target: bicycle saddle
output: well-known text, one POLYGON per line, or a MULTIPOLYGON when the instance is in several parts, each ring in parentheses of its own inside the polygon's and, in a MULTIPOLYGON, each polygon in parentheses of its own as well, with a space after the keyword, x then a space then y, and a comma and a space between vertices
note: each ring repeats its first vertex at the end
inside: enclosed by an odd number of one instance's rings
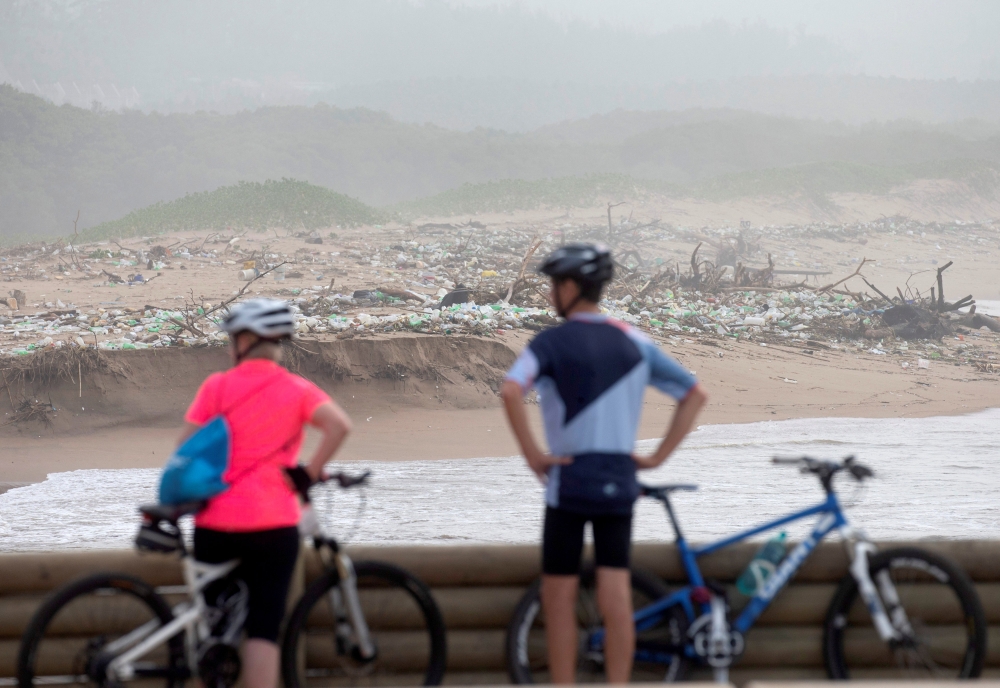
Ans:
POLYGON ((675 491, 696 491, 699 487, 694 484, 672 484, 648 485, 639 483, 641 496, 661 497, 669 494, 675 491))
POLYGON ((165 520, 171 523, 175 523, 183 516, 196 513, 204 508, 207 502, 203 501, 196 501, 194 502, 188 502, 176 505, 152 504, 147 504, 139 506, 139 511, 144 515, 155 521, 165 520))

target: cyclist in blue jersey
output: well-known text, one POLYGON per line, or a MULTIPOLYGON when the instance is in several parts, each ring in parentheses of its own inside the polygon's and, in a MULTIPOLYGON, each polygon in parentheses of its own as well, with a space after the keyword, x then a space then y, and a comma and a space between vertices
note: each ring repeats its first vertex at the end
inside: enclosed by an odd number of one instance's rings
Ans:
POLYGON ((613 276, 613 261, 606 247, 572 243, 553 252, 539 270, 552 279, 550 301, 566 323, 539 333, 520 355, 506 376, 501 392, 508 420, 530 468, 546 484, 542 555, 543 574, 541 595, 546 617, 546 633, 551 681, 558 684, 574 683, 578 640, 575 614, 585 523, 591 522, 594 539, 598 604, 607 630, 605 669, 609 683, 626 683, 630 677, 635 644, 629 566, 633 502, 639 496, 635 470, 659 467, 690 431, 708 398, 691 374, 665 354, 645 335, 602 314, 598 306, 604 286, 613 276), (633 450, 646 386, 652 386, 678 401, 669 429, 652 456, 635 456, 633 450), (540 449, 530 429, 524 404, 524 395, 533 387, 538 391, 549 454, 540 449))

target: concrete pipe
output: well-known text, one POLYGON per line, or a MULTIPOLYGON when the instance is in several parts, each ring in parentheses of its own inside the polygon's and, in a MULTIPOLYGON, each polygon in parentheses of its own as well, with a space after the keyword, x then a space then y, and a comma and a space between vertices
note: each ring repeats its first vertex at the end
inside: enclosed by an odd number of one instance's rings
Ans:
POLYGON ((7 594, 49 591, 81 576, 92 573, 114 571, 136 576, 153 585, 176 585, 182 582, 179 559, 176 555, 144 554, 129 550, 115 551, 96 551, 61 553, 42 553, 9 554, 0 556, 0 594, 7 594))
MULTIPOLYGON (((36 661, 36 674, 40 676, 65 675, 80 670, 79 661, 86 649, 89 638, 85 637, 48 638, 40 647, 36 661)), ((15 676, 19 642, 10 640, 0 641, 0 676, 15 676)), ((148 656, 155 661, 166 661, 166 647, 154 649, 148 656)))
MULTIPOLYGON (((483 545, 458 547, 442 546, 371 547, 351 547, 347 549, 353 561, 374 560, 395 564, 409 570, 431 587, 475 585, 493 585, 498 586, 517 585, 526 586, 540 575, 540 549, 536 546, 499 546, 483 545)), ((322 571, 315 553, 310 551, 306 559, 306 580, 311 583, 322 571)))
MULTIPOLYGON (((505 628, 525 590, 519 587, 462 587, 458 588, 436 588, 431 591, 441 611, 447 628, 505 628)), ((373 627, 389 629, 419 629, 423 623, 419 610, 405 591, 394 589, 367 589, 361 588, 359 595, 368 623, 373 627)), ((329 626, 333 618, 327 605, 316 605, 308 621, 310 627, 329 626)))
MULTIPOLYGON (((501 670, 505 669, 504 644, 504 630, 467 630, 448 632, 448 669, 467 670, 501 670)), ((425 667, 429 653, 429 639, 427 634, 415 631, 373 631, 373 637, 379 648, 381 667, 399 672, 416 672, 425 667)), ((332 633, 309 631, 306 641, 306 668, 334 668, 338 666, 332 633)))

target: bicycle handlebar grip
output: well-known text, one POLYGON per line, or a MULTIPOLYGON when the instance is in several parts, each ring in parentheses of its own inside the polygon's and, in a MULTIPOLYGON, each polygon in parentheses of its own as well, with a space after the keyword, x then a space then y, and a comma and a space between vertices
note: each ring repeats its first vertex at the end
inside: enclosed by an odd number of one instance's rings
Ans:
POLYGON ((866 466, 859 464, 853 464, 849 466, 849 470, 855 479, 856 479, 860 482, 869 477, 874 477, 874 471, 866 466))
POLYGON ((351 487, 365 483, 371 474, 371 471, 365 471, 364 473, 358 476, 351 476, 341 472, 333 476, 336 477, 340 486, 345 489, 351 487))
POLYGON ((309 500, 309 489, 313 483, 311 478, 303 466, 299 465, 293 467, 284 469, 295 489, 307 503, 309 500))

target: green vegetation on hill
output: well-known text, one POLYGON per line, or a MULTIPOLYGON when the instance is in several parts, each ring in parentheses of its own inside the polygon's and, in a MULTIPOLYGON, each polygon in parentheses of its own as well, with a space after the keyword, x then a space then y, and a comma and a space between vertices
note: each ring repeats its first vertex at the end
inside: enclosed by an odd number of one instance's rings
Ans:
MULTIPOLYGON (((941 160, 973 159, 1000 165, 1000 137, 990 128, 904 124, 860 126, 782 118, 729 110, 703 110, 680 113, 616 113, 520 135, 484 129, 464 132, 398 122, 384 114, 361 109, 343 110, 329 106, 268 108, 228 115, 209 113, 162 115, 155 113, 94 111, 52 104, 0 84, 0 240, 68 235, 79 210, 81 230, 119 219, 152 205, 193 195, 185 204, 147 211, 119 226, 185 227, 192 221, 246 223, 289 222, 303 206, 238 187, 238 183, 288 178, 335 190, 372 206, 388 206, 403 216, 499 211, 546 206, 564 207, 589 204, 593 199, 644 193, 683 193, 720 197, 792 188, 815 194, 844 189, 891 184, 941 160), (233 208, 232 220, 211 208, 230 197, 246 199, 250 209, 233 208), (221 187, 237 189, 220 196, 197 196, 221 187)), ((343 202, 311 200, 322 208, 348 208, 343 202)), ((987 174, 978 181, 989 188, 992 178, 987 174)))
POLYGON ((340 225, 352 226, 377 223, 385 217, 380 212, 353 198, 301 181, 284 179, 262 183, 244 182, 207 192, 190 194, 171 202, 159 203, 132 212, 120 219, 104 223, 83 232, 85 239, 91 240, 111 237, 155 235, 167 232, 195 229, 249 229, 259 231, 274 227, 311 230, 340 225))
POLYGON ((1000 188, 1000 166, 977 160, 948 160, 893 167, 874 166, 840 162, 811 164, 724 175, 686 186, 616 174, 534 180, 510 179, 465 185, 436 195, 379 209, 352 198, 309 183, 288 179, 258 183, 243 182, 208 192, 189 195, 169 203, 158 203, 82 232, 86 239, 144 236, 189 229, 321 229, 337 225, 348 226, 380 223, 392 219, 403 221, 435 216, 459 216, 546 208, 557 209, 592 207, 609 201, 636 200, 653 196, 723 200, 747 197, 803 195, 822 205, 830 205, 829 193, 883 194, 901 184, 921 179, 945 179, 963 182, 980 195, 991 198, 1000 188))

